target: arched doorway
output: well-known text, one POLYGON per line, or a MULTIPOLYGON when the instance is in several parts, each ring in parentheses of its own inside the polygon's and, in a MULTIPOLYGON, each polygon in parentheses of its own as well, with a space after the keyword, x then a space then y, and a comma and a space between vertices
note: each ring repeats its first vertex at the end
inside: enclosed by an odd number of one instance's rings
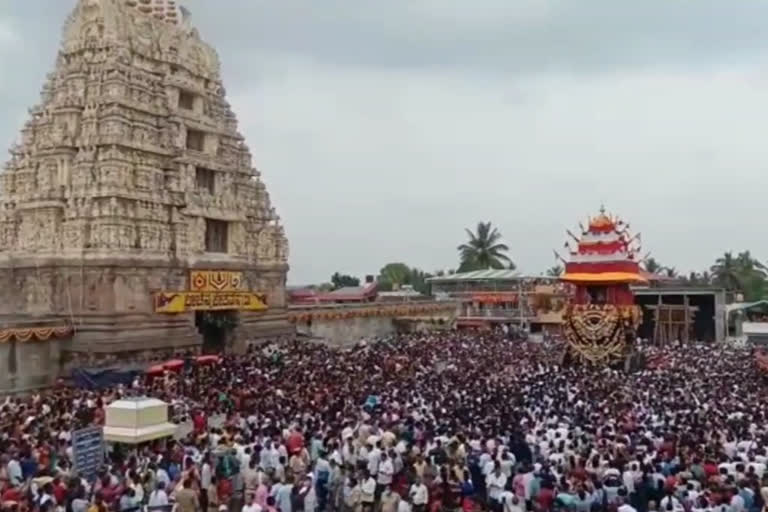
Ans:
POLYGON ((221 354, 226 353, 228 342, 231 340, 233 333, 239 322, 239 316, 237 311, 233 310, 225 310, 223 311, 197 311, 195 314, 195 323, 198 330, 203 337, 202 350, 203 354, 221 354))

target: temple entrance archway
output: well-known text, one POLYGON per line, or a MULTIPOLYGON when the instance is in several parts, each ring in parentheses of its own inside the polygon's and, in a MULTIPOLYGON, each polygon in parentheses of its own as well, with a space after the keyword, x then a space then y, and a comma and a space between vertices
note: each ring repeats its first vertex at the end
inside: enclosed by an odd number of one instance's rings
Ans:
POLYGON ((203 338, 202 349, 202 354, 223 354, 227 352, 227 348, 239 321, 239 316, 237 310, 223 310, 221 311, 199 311, 195 312, 195 325, 203 338))

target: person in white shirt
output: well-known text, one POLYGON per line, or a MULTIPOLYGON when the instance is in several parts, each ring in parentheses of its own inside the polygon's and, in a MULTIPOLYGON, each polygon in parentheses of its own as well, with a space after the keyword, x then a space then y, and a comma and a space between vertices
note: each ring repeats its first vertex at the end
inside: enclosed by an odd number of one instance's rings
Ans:
POLYGON ((391 459, 386 452, 382 451, 381 456, 381 460, 378 467, 377 480, 377 484, 383 487, 391 484, 393 479, 394 471, 394 467, 393 463, 391 459))
POLYGON ((503 472, 508 478, 512 476, 514 466, 516 461, 514 455, 507 451, 507 447, 503 447, 498 459, 500 463, 503 472))
POLYGON ((427 486, 422 482, 421 478, 417 476, 414 481, 409 490, 408 497, 413 506, 413 512, 424 512, 428 503, 429 495, 427 486))
POLYGON ((171 482, 170 478, 166 470, 159 466, 156 471, 156 481, 164 483, 164 488, 168 488, 171 482))
POLYGON ((361 487, 361 498, 362 508, 364 512, 372 512, 374 507, 375 497, 377 487, 376 484, 376 479, 372 475, 368 474, 363 480, 361 487))
POLYGON ((733 491, 732 496, 730 500, 730 512, 745 512, 745 502, 743 498, 735 491, 733 491))
POLYGON ((500 497, 500 501, 502 505, 502 512, 525 512, 525 509, 519 497, 509 489, 507 489, 501 493, 500 497))
POLYGON ((497 503, 500 503, 500 497, 506 486, 507 478, 501 470, 501 467, 497 460, 494 470, 486 477, 486 487, 489 498, 497 503))
POLYGON ((7 464, 7 469, 8 477, 11 483, 15 486, 20 485, 23 481, 23 474, 20 463, 17 456, 15 454, 11 456, 11 460, 7 464))
POLYGON ((629 468, 624 471, 622 475, 622 480, 623 484, 626 489, 628 494, 631 495, 635 493, 635 486, 637 478, 637 467, 635 463, 632 463, 629 468))
MULTIPOLYGON (((207 490, 211 483, 212 473, 212 467, 210 461, 210 455, 206 454, 203 459, 200 473, 201 487, 207 490)), ((248 467, 248 465, 245 465, 241 467, 248 467)))
POLYGON ((343 465, 354 465, 355 461, 355 450, 352 437, 348 437, 344 442, 343 446, 341 450, 341 454, 343 462, 343 465))
POLYGON ((263 469, 267 471, 271 469, 274 470, 278 462, 279 454, 277 459, 273 456, 276 451, 273 447, 272 441, 268 440, 265 446, 262 450, 260 454, 260 464, 263 469))
POLYGON ((166 507, 169 503, 168 497, 165 491, 165 484, 162 482, 158 482, 156 489, 151 492, 149 497, 148 504, 148 510, 160 509, 161 508, 166 507))
POLYGON ((377 444, 373 449, 371 449, 367 456, 367 467, 368 471, 371 475, 375 477, 378 473, 379 465, 381 458, 382 453, 377 444))
POLYGON ((762 479, 764 473, 766 469, 766 464, 755 461, 751 462, 747 465, 748 468, 752 468, 753 472, 754 472, 758 479, 762 479))
MULTIPOLYGON (((617 512, 637 512, 637 509, 636 509, 628 503, 624 502, 622 502, 622 504, 617 508, 617 512)), ((664 510, 666 509, 661 509, 664 510)))
POLYGON ((660 500, 659 506, 659 510, 663 511, 663 512, 668 510, 668 506, 671 505, 674 512, 682 512, 684 509, 682 505, 678 499, 672 494, 669 494, 660 500))
POLYGON ((248 503, 242 508, 242 512, 262 512, 262 507, 258 504, 256 500, 256 496, 254 495, 248 503))

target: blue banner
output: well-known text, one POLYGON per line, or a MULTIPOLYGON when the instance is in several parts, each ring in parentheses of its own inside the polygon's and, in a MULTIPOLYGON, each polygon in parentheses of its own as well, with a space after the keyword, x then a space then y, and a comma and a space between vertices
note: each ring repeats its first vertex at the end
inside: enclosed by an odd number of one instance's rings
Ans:
POLYGON ((89 481, 93 481, 104 463, 104 452, 105 454, 103 431, 102 427, 90 427, 74 431, 72 435, 72 443, 74 459, 74 469, 79 475, 89 481))

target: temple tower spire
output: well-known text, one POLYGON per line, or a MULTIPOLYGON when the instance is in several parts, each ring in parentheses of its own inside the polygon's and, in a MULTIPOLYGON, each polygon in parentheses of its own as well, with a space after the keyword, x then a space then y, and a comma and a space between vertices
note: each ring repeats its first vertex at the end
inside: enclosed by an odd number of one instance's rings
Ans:
MULTIPOLYGON (((79 0, 65 23, 60 52, 42 90, 40 105, 34 106, 0 178, 0 290, 0 319, 7 324, 31 321, 65 322, 78 327, 69 349, 76 353, 115 353, 200 345, 193 312, 171 317, 156 314, 151 295, 159 290, 189 290, 189 270, 202 268, 242 273, 237 282, 243 290, 264 293, 270 306, 271 325, 287 330, 289 324, 280 315, 285 305, 284 290, 288 251, 286 236, 225 96, 218 55, 190 25, 178 0, 79 0)), ((250 325, 251 317, 243 313, 241 325, 250 325)))

